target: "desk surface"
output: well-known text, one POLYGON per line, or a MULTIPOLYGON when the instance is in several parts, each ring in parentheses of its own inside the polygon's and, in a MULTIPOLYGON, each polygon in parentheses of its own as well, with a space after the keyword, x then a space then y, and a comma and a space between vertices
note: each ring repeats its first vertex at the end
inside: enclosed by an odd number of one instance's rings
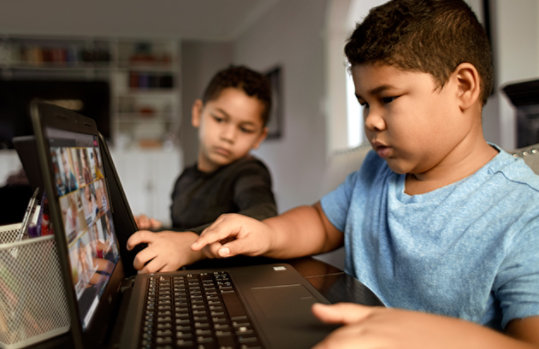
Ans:
POLYGON ((317 259, 311 258, 300 259, 289 261, 314 287, 332 303, 343 302, 351 302, 364 305, 379 306, 383 305, 376 295, 368 288, 357 280, 347 274, 343 271, 335 267, 317 259))
MULTIPOLYGON (((341 270, 331 265, 316 259, 308 257, 290 260, 285 261, 294 266, 302 276, 306 278, 316 289, 332 303, 343 302, 350 302, 374 306, 382 304, 378 298, 365 286, 358 281, 341 270)), ((226 260, 210 260, 197 263, 190 268, 213 268, 217 267, 224 268, 239 265, 265 263, 272 263, 276 261, 272 259, 262 258, 239 257, 226 260)), ((69 346, 70 340, 69 335, 66 334, 36 345, 31 348, 57 348, 69 346)))

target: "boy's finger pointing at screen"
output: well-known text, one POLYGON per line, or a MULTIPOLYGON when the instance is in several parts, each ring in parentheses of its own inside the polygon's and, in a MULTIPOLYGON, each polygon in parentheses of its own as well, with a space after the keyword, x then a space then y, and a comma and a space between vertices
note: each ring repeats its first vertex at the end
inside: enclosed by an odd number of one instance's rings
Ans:
POLYGON ((215 257, 228 257, 240 254, 254 256, 264 254, 267 250, 269 243, 263 231, 268 228, 261 222, 252 218, 236 214, 228 214, 220 216, 213 224, 203 231, 200 237, 192 244, 191 248, 196 251, 206 247, 207 252, 211 253, 215 257))
POLYGON ((225 225, 221 224, 225 219, 222 215, 218 219, 201 233, 200 236, 191 246, 192 250, 198 251, 205 247, 211 245, 215 245, 209 250, 213 250, 221 245, 221 244, 218 242, 235 235, 230 225, 225 225))

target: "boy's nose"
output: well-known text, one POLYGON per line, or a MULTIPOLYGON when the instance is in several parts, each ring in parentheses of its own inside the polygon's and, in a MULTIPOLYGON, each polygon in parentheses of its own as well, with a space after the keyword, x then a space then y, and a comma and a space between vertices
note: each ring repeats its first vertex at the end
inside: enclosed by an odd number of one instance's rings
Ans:
POLYGON ((370 131, 380 131, 384 129, 385 127, 385 122, 383 118, 380 114, 380 113, 375 111, 375 110, 370 109, 366 109, 364 113, 364 120, 365 128, 370 131))
POLYGON ((225 140, 231 142, 233 142, 235 137, 235 127, 231 125, 224 127, 221 133, 221 137, 225 140))

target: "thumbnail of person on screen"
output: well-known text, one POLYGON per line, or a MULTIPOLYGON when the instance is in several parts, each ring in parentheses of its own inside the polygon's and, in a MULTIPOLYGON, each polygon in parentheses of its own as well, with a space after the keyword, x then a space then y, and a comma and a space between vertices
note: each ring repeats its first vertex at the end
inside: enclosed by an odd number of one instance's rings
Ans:
POLYGON ((345 47, 357 99, 364 107, 364 128, 372 147, 359 170, 351 173, 341 185, 312 206, 302 206, 261 222, 235 213, 223 215, 204 231, 192 247, 196 252, 202 249, 216 257, 227 257, 239 254, 289 258, 321 253, 344 245, 346 253, 345 270, 373 291, 387 307, 371 307, 348 303, 329 305, 315 304, 311 310, 321 321, 343 325, 321 342, 318 348, 538 348, 539 341, 539 178, 521 159, 486 141, 483 134, 482 111, 493 86, 492 56, 487 35, 469 6, 461 0, 394 0, 372 9, 362 23, 357 26, 345 47))
MULTIPOLYGON (((141 243, 148 243, 147 247, 137 254, 134 261, 134 267, 141 272, 171 271, 204 258, 202 253, 191 251, 190 246, 196 239, 201 231, 216 219, 221 213, 236 212, 258 219, 268 218, 277 214, 270 172, 263 162, 250 154, 251 150, 258 148, 267 135, 267 126, 271 105, 271 89, 268 79, 262 74, 244 66, 231 66, 216 73, 206 88, 202 98, 195 101, 192 107, 192 125, 198 129, 199 148, 196 164, 186 168, 176 180, 172 193, 171 216, 174 231, 163 231, 156 233, 146 230, 138 231, 130 237, 127 244, 129 250, 141 243)), ((146 216, 137 216, 136 220, 139 228, 157 230, 162 228, 161 223, 146 216)))
POLYGON ((74 173, 74 168, 71 153, 68 148, 59 148, 61 163, 60 165, 62 169, 61 184, 62 192, 60 193, 64 195, 69 193, 78 189, 78 183, 76 177, 74 173))

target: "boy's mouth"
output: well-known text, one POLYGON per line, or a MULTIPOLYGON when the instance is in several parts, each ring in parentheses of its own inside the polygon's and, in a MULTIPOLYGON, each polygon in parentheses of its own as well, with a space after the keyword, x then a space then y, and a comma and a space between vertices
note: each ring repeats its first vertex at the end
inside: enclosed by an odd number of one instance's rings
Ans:
POLYGON ((371 144, 376 153, 382 158, 386 158, 390 155, 391 149, 392 148, 378 141, 373 140, 372 142, 371 140, 371 144))
POLYGON ((231 152, 228 150, 224 148, 220 147, 215 147, 213 151, 219 155, 227 157, 230 156, 231 152))

